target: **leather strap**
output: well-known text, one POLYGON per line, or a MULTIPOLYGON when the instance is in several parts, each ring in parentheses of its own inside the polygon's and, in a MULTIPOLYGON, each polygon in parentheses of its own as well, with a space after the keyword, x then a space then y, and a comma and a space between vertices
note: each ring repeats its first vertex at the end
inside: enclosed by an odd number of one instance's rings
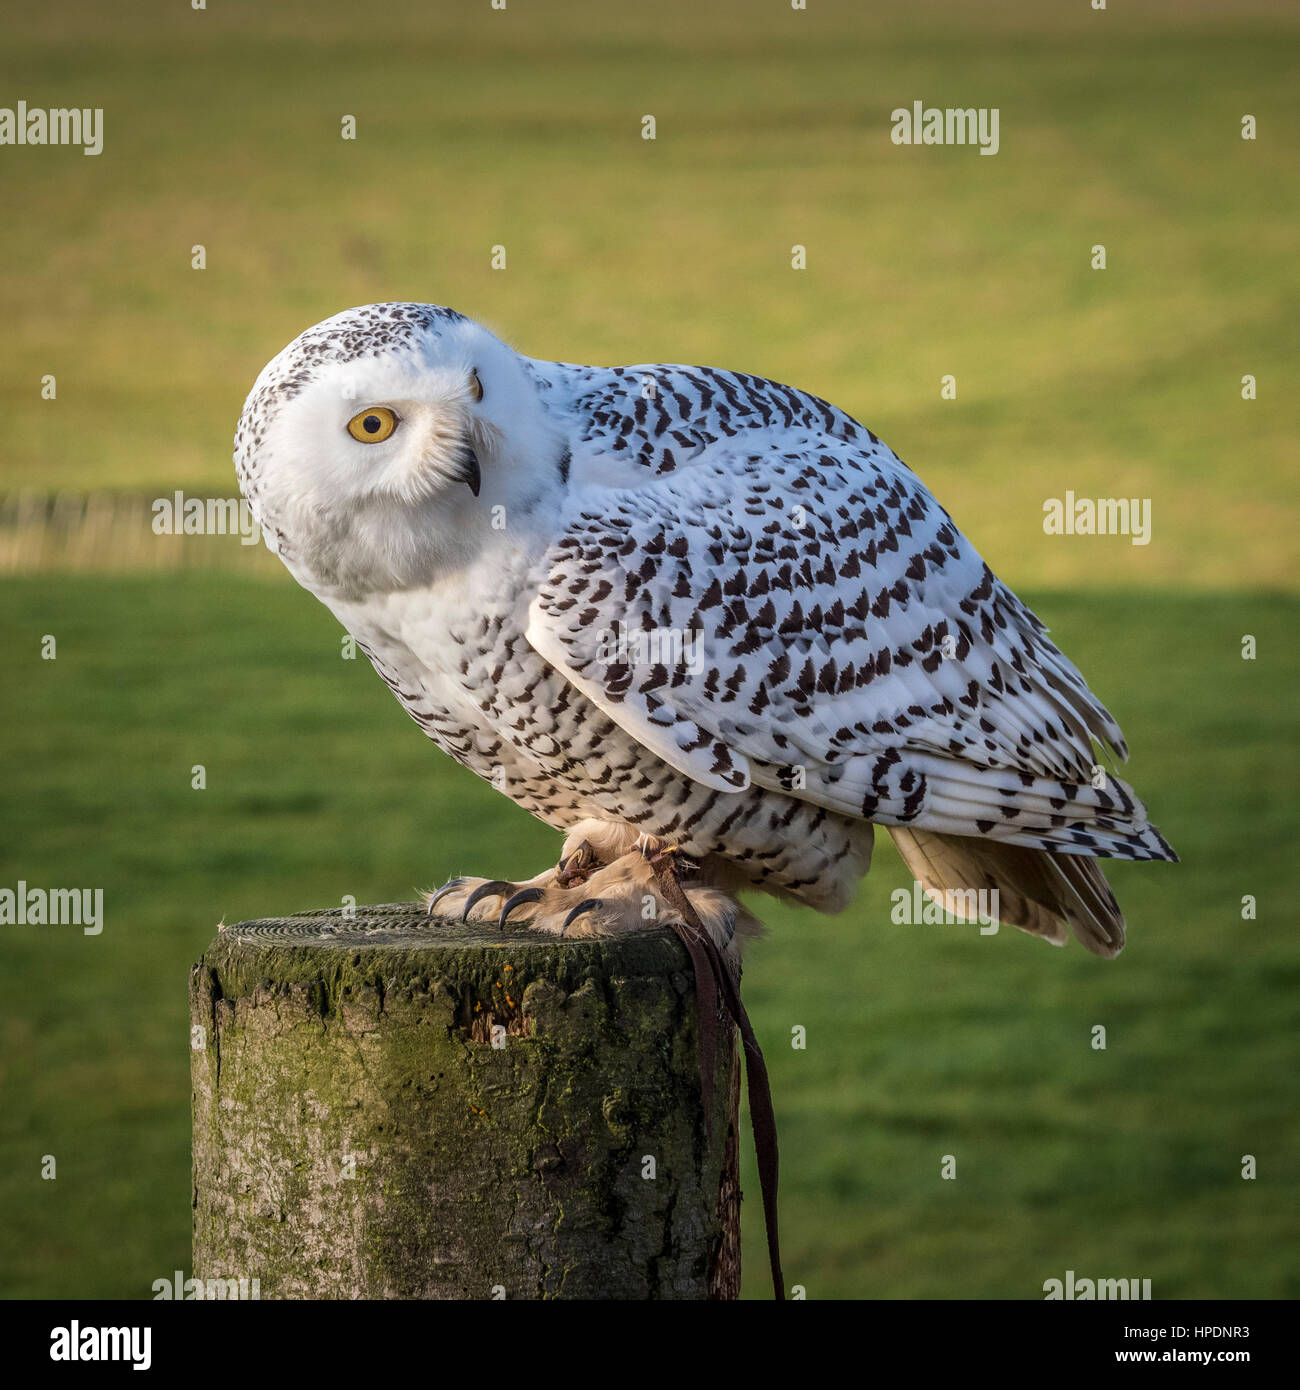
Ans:
POLYGON ((716 1061, 718 1002, 720 997, 742 1037, 746 1059, 746 1075, 775 1301, 785 1301, 777 1225, 778 1143, 767 1067, 732 975, 717 946, 690 903, 678 880, 673 851, 661 851, 648 859, 665 898, 682 919, 682 924, 670 923, 692 958, 700 1017, 701 1081, 706 1124, 711 1130, 716 1061))

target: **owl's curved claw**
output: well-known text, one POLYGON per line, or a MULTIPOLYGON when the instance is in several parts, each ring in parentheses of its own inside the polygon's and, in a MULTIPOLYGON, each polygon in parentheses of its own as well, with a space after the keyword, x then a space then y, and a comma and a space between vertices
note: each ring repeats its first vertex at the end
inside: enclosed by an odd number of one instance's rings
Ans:
POLYGON ((561 936, 565 933, 569 927, 578 917, 586 912, 603 906, 602 900, 598 898, 589 898, 580 903, 570 911, 565 920, 561 929, 561 936))
POLYGON ((461 875, 450 879, 431 896, 427 905, 427 915, 431 918, 434 914, 434 909, 438 901, 443 897, 456 889, 465 881, 461 875))
POLYGON ((506 891, 511 889, 515 886, 507 881, 495 880, 490 880, 479 886, 467 899, 461 914, 461 920, 467 923, 471 909, 482 899, 489 896, 500 896, 506 891))
POLYGON ((505 902, 497 924, 503 930, 512 911, 519 906, 540 901, 544 895, 543 889, 536 887, 528 887, 517 892, 505 902))
POLYGON ((585 881, 600 862, 593 848, 587 841, 583 839, 570 854, 561 858, 558 864, 555 880, 557 885, 561 887, 575 886, 585 881))

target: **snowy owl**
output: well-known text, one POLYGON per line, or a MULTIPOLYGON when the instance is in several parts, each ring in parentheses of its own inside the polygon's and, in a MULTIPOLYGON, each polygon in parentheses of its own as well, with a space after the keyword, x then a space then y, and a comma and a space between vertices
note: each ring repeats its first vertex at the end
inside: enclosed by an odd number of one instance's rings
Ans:
POLYGON ((417 724, 437 746, 565 836, 557 864, 528 879, 455 877, 427 899, 432 911, 574 935, 603 934, 674 918, 649 858, 672 854, 691 906, 724 952, 755 926, 735 896, 750 887, 830 913, 845 908, 870 864, 875 823, 887 827, 921 891, 961 919, 974 917, 977 896, 996 890, 999 920, 1061 945, 1068 927, 1091 952, 1110 958, 1124 945, 1124 921, 1097 859, 1176 859, 1130 787, 1098 761, 1105 750, 1128 757, 1121 730, 1034 614, 998 579, 913 472, 867 428, 816 396, 745 373, 670 364, 601 368, 525 358, 468 317, 439 306, 391 302, 347 310, 307 330, 265 366, 247 399, 235 439, 237 477, 269 544, 296 579, 331 609, 417 724))

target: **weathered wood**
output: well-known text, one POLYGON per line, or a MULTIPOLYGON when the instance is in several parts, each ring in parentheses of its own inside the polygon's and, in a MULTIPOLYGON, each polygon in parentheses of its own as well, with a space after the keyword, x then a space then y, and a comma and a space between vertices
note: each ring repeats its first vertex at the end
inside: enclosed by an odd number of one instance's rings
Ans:
POLYGON ((259 1278, 262 1298, 735 1298, 739 1282, 739 1199, 736 1130, 739 1066, 734 1044, 719 1049, 712 1134, 706 1137, 698 1065, 694 980, 686 952, 671 932, 660 928, 607 940, 553 940, 526 931, 425 920, 418 906, 397 904, 245 923, 222 930, 191 973, 194 1275, 259 1278))

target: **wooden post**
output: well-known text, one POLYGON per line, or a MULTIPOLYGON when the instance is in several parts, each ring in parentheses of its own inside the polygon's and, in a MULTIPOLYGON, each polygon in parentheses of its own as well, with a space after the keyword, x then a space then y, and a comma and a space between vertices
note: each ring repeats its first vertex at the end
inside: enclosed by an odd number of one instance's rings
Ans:
POLYGON ((734 1042, 720 1048, 710 1137, 702 1110, 694 980, 687 953, 671 932, 660 928, 604 940, 556 940, 526 931, 425 919, 418 905, 397 904, 250 922, 222 929, 191 973, 193 1121, 193 1274, 200 1279, 257 1278, 262 1298, 736 1298, 739 1284, 739 1198, 736 1131, 739 1067, 734 1042))

